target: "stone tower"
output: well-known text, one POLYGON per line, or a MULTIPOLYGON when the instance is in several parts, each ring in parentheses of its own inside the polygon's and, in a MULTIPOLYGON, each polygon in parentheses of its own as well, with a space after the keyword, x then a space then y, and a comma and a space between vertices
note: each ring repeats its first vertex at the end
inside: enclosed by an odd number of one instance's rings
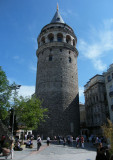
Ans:
POLYGON ((36 54, 38 58, 37 68, 36 91, 36 96, 43 100, 43 106, 48 108, 48 114, 49 118, 45 121, 47 122, 41 124, 38 130, 40 134, 42 134, 45 136, 50 135, 48 136, 61 135, 68 135, 70 134, 75 136, 79 134, 80 117, 79 110, 79 106, 78 85, 78 81, 77 60, 78 52, 76 48, 77 39, 72 28, 65 23, 62 18, 59 12, 57 6, 57 10, 51 22, 42 28, 37 40, 38 42, 38 48, 36 52, 36 54))

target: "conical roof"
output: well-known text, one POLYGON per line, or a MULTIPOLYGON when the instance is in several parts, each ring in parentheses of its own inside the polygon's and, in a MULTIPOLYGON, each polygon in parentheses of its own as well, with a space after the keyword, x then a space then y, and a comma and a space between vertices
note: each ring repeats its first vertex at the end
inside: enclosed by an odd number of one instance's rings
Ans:
POLYGON ((64 23, 64 21, 61 16, 58 10, 58 6, 57 5, 57 10, 51 22, 52 23, 64 23))

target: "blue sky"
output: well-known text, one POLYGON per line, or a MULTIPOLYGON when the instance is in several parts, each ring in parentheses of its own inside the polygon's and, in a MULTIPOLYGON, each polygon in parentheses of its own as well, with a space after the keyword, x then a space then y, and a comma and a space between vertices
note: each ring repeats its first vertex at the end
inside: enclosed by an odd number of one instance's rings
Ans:
POLYGON ((57 1, 59 5, 59 11, 65 23, 72 27, 77 37, 77 48, 79 52, 78 61, 78 76, 79 86, 80 102, 84 103, 84 98, 83 94, 84 86, 94 75, 103 73, 103 71, 106 71, 110 64, 113 63, 113 0, 46 0, 39 1, 41 0, 0 0, 0 65, 6 73, 7 77, 11 83, 15 82, 22 85, 18 93, 26 96, 33 94, 35 90, 36 78, 36 67, 37 63, 36 50, 38 47, 37 42, 37 38, 41 30, 45 25, 50 23, 56 11, 57 1))

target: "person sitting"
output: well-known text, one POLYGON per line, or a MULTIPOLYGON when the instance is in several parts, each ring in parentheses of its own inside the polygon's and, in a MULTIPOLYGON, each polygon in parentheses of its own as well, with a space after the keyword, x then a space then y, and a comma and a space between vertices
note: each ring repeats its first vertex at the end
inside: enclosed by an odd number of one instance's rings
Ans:
POLYGON ((14 147, 14 150, 18 151, 22 151, 23 149, 22 147, 21 149, 20 142, 18 140, 14 147))
POLYGON ((3 147, 6 137, 3 135, 2 135, 0 143, 1 143, 1 147, 3 147))
POLYGON ((32 148, 33 147, 33 143, 32 140, 28 139, 28 141, 26 143, 26 149, 27 147, 32 148))

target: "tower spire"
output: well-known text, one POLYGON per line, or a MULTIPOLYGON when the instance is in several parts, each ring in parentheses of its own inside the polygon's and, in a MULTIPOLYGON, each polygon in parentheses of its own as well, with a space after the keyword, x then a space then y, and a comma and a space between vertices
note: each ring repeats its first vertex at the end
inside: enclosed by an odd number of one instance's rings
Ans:
POLYGON ((59 9, 58 3, 57 2, 57 12, 59 9))
POLYGON ((57 10, 51 22, 52 23, 64 23, 64 22, 59 12, 59 7, 57 2, 57 10))

